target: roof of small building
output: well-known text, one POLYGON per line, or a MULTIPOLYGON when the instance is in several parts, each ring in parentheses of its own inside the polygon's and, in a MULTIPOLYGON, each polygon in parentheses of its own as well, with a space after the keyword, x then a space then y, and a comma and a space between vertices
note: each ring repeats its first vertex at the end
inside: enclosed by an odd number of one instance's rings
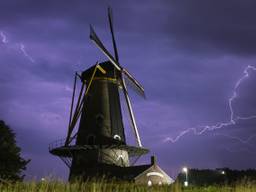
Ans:
POLYGON ((158 165, 154 164, 155 165, 152 165, 147 169, 139 174, 133 179, 136 180, 137 180, 145 176, 148 177, 153 176, 157 176, 161 177, 164 182, 162 183, 170 184, 174 182, 174 179, 173 179, 161 169, 158 165))
POLYGON ((126 167, 124 169, 125 174, 129 176, 130 179, 133 179, 140 174, 151 167, 152 165, 150 164, 146 164, 148 165, 141 165, 126 167))
POLYGON ((165 182, 165 183, 170 184, 174 182, 174 179, 173 179, 167 174, 158 166, 156 162, 156 159, 153 155, 151 158, 151 164, 142 165, 126 167, 122 169, 124 173, 124 176, 126 176, 126 179, 132 180, 136 180, 135 181, 141 177, 147 176, 145 177, 147 177, 151 175, 161 175, 161 176, 165 182))

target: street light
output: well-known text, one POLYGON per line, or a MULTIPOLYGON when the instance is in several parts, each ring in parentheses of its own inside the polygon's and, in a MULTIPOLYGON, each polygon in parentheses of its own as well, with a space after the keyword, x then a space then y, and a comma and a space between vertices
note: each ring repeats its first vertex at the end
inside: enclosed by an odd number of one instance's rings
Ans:
POLYGON ((187 167, 183 167, 182 170, 185 174, 186 178, 186 180, 184 182, 184 186, 187 187, 188 185, 188 168, 187 167))
POLYGON ((188 172, 188 168, 187 167, 183 167, 183 169, 182 169, 184 173, 187 173, 188 172))

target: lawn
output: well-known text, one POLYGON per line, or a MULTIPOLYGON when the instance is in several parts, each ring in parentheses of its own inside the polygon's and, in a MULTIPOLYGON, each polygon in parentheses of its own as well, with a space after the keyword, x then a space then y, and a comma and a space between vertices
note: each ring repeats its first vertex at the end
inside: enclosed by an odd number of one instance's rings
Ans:
POLYGON ((100 191, 113 192, 144 192, 175 192, 256 192, 256 181, 244 181, 237 183, 233 185, 215 186, 209 186, 201 187, 191 186, 184 188, 181 184, 177 183, 169 186, 153 186, 149 187, 145 186, 141 186, 130 183, 93 182, 89 182, 81 183, 78 182, 74 183, 66 183, 59 181, 44 181, 42 182, 23 182, 4 184, 0 184, 0 192, 96 192, 100 191))

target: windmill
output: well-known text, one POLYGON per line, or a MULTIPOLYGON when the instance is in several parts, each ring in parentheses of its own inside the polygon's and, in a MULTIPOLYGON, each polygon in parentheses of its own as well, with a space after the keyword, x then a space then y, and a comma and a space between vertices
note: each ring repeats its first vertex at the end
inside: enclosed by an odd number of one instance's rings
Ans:
POLYGON ((108 8, 108 17, 114 52, 114 56, 107 50, 95 32, 92 26, 90 26, 90 38, 95 44, 105 55, 108 59, 108 61, 97 63, 80 74, 76 73, 75 75, 68 130, 66 139, 52 143, 49 147, 49 152, 54 155, 59 156, 70 169, 69 180, 79 178, 86 179, 99 176, 107 176, 121 178, 125 177, 124 169, 131 166, 130 158, 135 157, 139 157, 149 152, 149 150, 143 147, 141 141, 135 119, 127 89, 127 85, 131 86, 139 95, 145 98, 144 88, 140 84, 120 63, 114 34, 113 25, 112 13, 110 8, 108 8), (120 100, 120 92, 124 95, 126 105, 129 113, 129 117, 136 140, 137 146, 133 146, 127 145, 126 140, 123 122, 122 112, 120 100), (81 81, 81 87, 75 103, 77 81, 78 77, 81 81), (80 118, 80 122, 76 131, 76 125, 80 118))

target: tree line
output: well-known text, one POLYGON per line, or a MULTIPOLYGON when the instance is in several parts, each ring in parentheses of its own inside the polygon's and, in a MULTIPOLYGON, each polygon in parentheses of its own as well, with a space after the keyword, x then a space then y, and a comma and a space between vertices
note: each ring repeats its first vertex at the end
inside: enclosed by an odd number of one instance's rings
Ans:
POLYGON ((26 166, 29 162, 31 160, 26 160, 21 157, 21 148, 17 146, 16 141, 15 134, 11 128, 2 120, 0 120, 0 182, 19 181, 23 180, 24 176, 23 172, 26 168, 26 166))
MULTIPOLYGON (((188 181, 189 185, 200 186, 218 185, 222 185, 226 184, 230 185, 234 184, 243 180, 255 181, 256 179, 256 170, 254 169, 240 170, 234 170, 227 168, 220 168, 216 169, 189 169, 187 175, 188 173, 188 181)), ((183 183, 186 179, 186 177, 185 173, 179 173, 177 178, 178 180, 179 181, 183 183)))

